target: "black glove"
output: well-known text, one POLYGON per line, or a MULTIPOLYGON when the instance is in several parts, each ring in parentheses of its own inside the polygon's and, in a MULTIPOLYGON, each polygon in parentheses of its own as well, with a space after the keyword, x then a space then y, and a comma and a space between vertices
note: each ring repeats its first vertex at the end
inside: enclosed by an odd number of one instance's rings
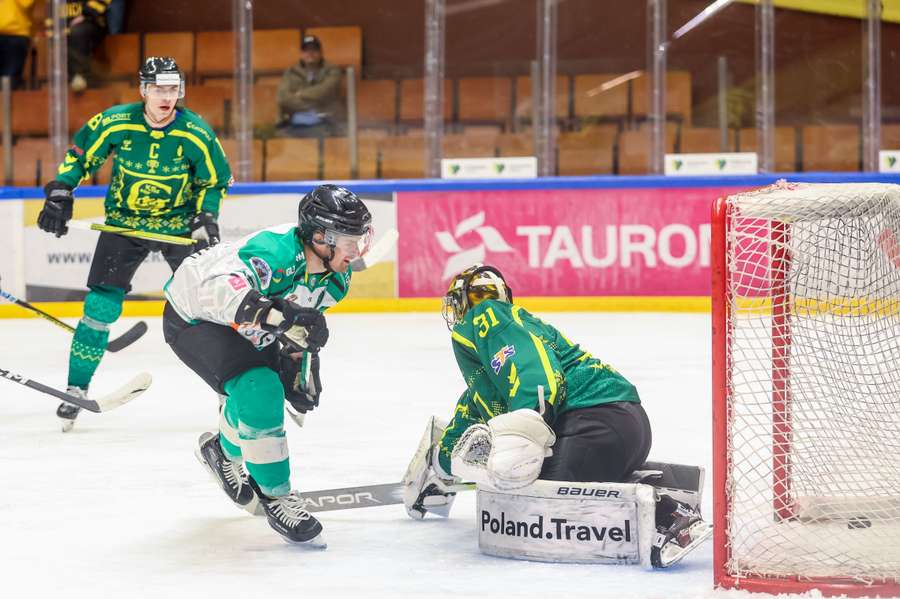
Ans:
POLYGON ((72 217, 74 200, 72 188, 67 184, 54 180, 48 183, 44 188, 45 198, 44 206, 38 216, 37 224, 40 229, 60 237, 68 232, 66 224, 72 217))
POLYGON ((274 309, 279 310, 285 320, 275 328, 275 335, 285 344, 315 353, 319 351, 327 342, 329 334, 324 315, 318 309, 302 307, 291 301, 280 298, 272 298, 274 309))
POLYGON ((301 359, 294 359, 288 354, 281 352, 279 356, 279 374, 285 393, 285 398, 298 413, 304 414, 318 406, 321 389, 321 384, 319 374, 319 356, 316 352, 309 355, 310 365, 309 379, 305 382, 301 359))
POLYGON ((191 233, 191 238, 197 240, 194 248, 198 250, 213 246, 219 243, 220 239, 220 234, 216 216, 209 212, 200 212, 192 217, 188 223, 191 233))

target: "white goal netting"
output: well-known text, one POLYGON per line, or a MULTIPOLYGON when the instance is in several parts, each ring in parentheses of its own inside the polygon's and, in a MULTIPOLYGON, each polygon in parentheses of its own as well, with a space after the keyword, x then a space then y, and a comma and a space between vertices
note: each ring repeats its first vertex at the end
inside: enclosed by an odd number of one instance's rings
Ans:
POLYGON ((756 578, 847 579, 864 583, 900 580, 900 186, 883 184, 780 184, 728 198, 726 246, 728 320, 727 329, 727 446, 729 464, 726 484, 728 561, 726 567, 731 576, 756 578))

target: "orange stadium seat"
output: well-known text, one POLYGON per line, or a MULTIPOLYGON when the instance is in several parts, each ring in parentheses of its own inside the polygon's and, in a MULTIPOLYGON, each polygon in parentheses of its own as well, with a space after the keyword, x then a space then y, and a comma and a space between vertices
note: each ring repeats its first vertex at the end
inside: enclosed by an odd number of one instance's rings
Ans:
POLYGON ((266 142, 265 181, 307 180, 319 179, 319 140, 310 138, 273 138, 266 142))
MULTIPOLYGON (((326 180, 343 180, 351 178, 348 137, 332 137, 324 139, 323 156, 323 173, 322 178, 326 180)), ((356 179, 372 179, 376 178, 377 167, 378 139, 363 137, 358 139, 357 148, 358 171, 356 179)))
POLYGON ((561 133, 558 138, 558 174, 563 176, 612 174, 614 170, 613 155, 618 129, 617 125, 604 125, 588 128, 579 132, 569 132, 561 133))
POLYGON ((890 150, 900 150, 900 124, 884 124, 881 128, 881 134, 882 140, 880 146, 881 149, 890 150))
MULTIPOLYGON (((685 124, 690 124, 692 115, 691 77, 689 72, 683 71, 669 71, 666 76, 666 115, 681 118, 685 124)), ((650 107, 649 92, 649 73, 645 72, 630 82, 632 87, 632 117, 639 119, 646 118, 650 107)))
POLYGON ((512 115, 512 79, 508 77, 473 77, 458 79, 458 119, 462 124, 473 123, 496 123, 505 127, 510 124, 512 115))
POLYGON ((574 76, 574 114, 576 118, 594 117, 604 119, 624 119, 628 113, 629 83, 631 74, 583 74, 574 76))
POLYGON ((357 104, 358 122, 360 127, 377 126, 384 126, 389 127, 395 125, 397 118, 397 82, 393 80, 360 80, 357 86, 357 104))
POLYGON ((194 32, 168 32, 164 33, 148 33, 144 35, 144 56, 159 56, 164 55, 174 57, 179 66, 185 74, 185 78, 189 83, 193 81, 195 65, 194 32))
POLYGON ((234 68, 234 56, 233 35, 232 31, 206 31, 196 33, 196 41, 195 68, 198 81, 202 83, 207 77, 232 77, 234 68))
MULTIPOLYGON (((264 164, 263 148, 263 144, 262 140, 254 139, 251 146, 252 150, 252 182, 259 182, 263 181, 264 164)), ((219 139, 227 157, 234 176, 237 180, 237 165, 238 153, 237 140, 233 139, 219 139)), ((239 181, 243 183, 248 181, 239 181)))
POLYGON ((74 133, 86 124, 91 118, 109 107, 119 103, 119 95, 112 89, 90 89, 78 94, 68 93, 68 127, 70 132, 74 133))
POLYGON ((535 155, 534 135, 532 130, 524 133, 506 134, 499 134, 496 141, 499 155, 506 157, 531 156, 535 155))
POLYGON ((396 136, 381 139, 379 144, 381 159, 381 177, 386 179, 417 178, 425 177, 425 146, 424 139, 420 136, 396 136))
MULTIPOLYGON (((776 172, 794 172, 799 170, 797 163, 797 144, 795 127, 776 127, 774 132, 775 168, 776 172)), ((757 130, 753 128, 739 129, 738 150, 744 152, 757 152, 757 130)))
POLYGON ((303 35, 314 35, 320 39, 322 46, 322 52, 325 59, 329 63, 345 67, 352 66, 358 79, 361 75, 362 43, 362 29, 357 26, 342 26, 340 27, 320 27, 308 28, 303 31, 303 35))
POLYGON ((47 136, 49 131, 49 97, 47 88, 40 90, 22 90, 13 92, 12 107, 12 131, 13 135, 47 136))
POLYGON ((212 85, 194 85, 187 88, 184 103, 187 108, 199 114, 217 131, 221 131, 225 124, 226 104, 231 98, 231 92, 227 87, 212 85))
POLYGON ((253 88, 253 122, 254 126, 272 126, 276 125, 279 119, 279 113, 277 101, 277 86, 256 84, 253 88))
POLYGON ((683 127, 681 130, 679 152, 686 153, 732 152, 735 146, 734 131, 730 128, 727 133, 727 143, 725 149, 721 148, 720 130, 717 128, 697 128, 683 127))
POLYGON ((802 165, 804 171, 859 171, 861 161, 860 130, 857 125, 814 125, 802 127, 802 165))
POLYGON ((300 57, 300 45, 301 37, 299 29, 274 29, 270 30, 253 30, 253 70, 256 75, 280 76, 286 69, 299 61, 300 57))
MULTIPOLYGON (((424 79, 405 79, 400 81, 400 106, 399 115, 401 121, 416 124, 421 124, 424 118, 424 79)), ((443 103, 443 113, 445 121, 449 121, 452 115, 453 105, 453 88, 452 81, 445 79, 443 85, 444 94, 443 103)))
POLYGON ((107 35, 103 40, 98 53, 99 62, 103 65, 107 78, 112 79, 121 79, 135 80, 141 63, 140 46, 140 41, 137 33, 125 33, 114 35, 107 35))
MULTIPOLYGON (((638 129, 621 132, 618 141, 619 158, 618 165, 618 174, 624 175, 647 174, 650 169, 650 134, 649 127, 645 126, 638 129)), ((674 153, 678 129, 678 123, 667 123, 666 133, 665 153, 674 153)))
MULTIPOLYGON (((516 78, 515 86, 516 99, 514 113, 516 119, 520 121, 530 121, 533 113, 533 106, 532 102, 533 88, 531 76, 521 76, 516 78)), ((557 75, 555 86, 555 115, 557 119, 567 119, 569 115, 569 75, 557 75)))
POLYGON ((13 148, 13 184, 19 186, 40 186, 48 182, 54 177, 57 165, 52 158, 50 145, 48 138, 35 138, 31 139, 19 139, 13 148))
POLYGON ((445 134, 442 140, 442 153, 444 158, 490 158, 496 156, 497 146, 497 134, 486 133, 477 135, 467 134, 445 134))

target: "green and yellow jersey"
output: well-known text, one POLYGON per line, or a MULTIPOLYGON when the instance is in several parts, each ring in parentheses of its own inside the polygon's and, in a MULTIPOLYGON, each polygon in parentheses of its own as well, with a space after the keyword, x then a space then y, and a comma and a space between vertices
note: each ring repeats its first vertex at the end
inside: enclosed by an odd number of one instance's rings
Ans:
POLYGON ((209 212, 217 216, 232 177, 224 151, 214 132, 199 115, 189 110, 179 108, 174 121, 162 129, 153 129, 145 122, 143 104, 139 102, 112 107, 92 117, 75 135, 74 142, 58 169, 56 179, 74 188, 87 179, 109 159, 113 160, 111 180, 105 199, 106 224, 168 234, 184 234, 189 231, 188 222, 192 216, 200 212, 209 212))
POLYGON ((442 468, 449 473, 451 452, 462 433, 471 425, 486 422, 497 415, 524 408, 539 411, 551 426, 559 415, 570 410, 621 401, 640 402, 639 396, 634 386, 610 366, 597 359, 564 336, 560 331, 531 314, 520 306, 496 300, 485 300, 474 306, 452 329, 452 342, 456 360, 467 386, 457 403, 453 416, 440 442, 439 462, 442 468))

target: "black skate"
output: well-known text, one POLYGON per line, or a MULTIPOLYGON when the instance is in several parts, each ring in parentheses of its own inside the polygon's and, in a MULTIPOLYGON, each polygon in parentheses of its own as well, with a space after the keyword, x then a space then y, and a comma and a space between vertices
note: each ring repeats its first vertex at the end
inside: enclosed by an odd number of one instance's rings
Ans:
MULTIPOLYGON (((61 420, 61 428, 64 433, 72 430, 76 419, 81 410, 80 407, 63 401, 58 407, 56 413, 57 417, 61 420)), ((71 385, 67 387, 67 393, 83 398, 87 398, 87 390, 79 387, 71 385)))
POLYGON ((239 507, 255 515, 263 515, 259 500, 251 487, 247 483, 248 477, 240 464, 229 460, 222 450, 217 433, 205 432, 200 436, 195 453, 199 461, 203 464, 233 502, 239 507))
POLYGON ((253 478, 249 476, 249 483, 259 498, 271 527, 288 541, 293 543, 306 544, 311 547, 324 549, 326 545, 322 534, 323 527, 319 521, 304 509, 305 501, 296 491, 281 497, 268 497, 259 488, 253 478))
POLYGON ((712 525, 703 521, 700 513, 685 503, 673 499, 667 495, 661 495, 656 509, 657 532, 655 536, 651 550, 651 565, 656 568, 666 568, 678 562, 710 537, 713 531, 712 525))

